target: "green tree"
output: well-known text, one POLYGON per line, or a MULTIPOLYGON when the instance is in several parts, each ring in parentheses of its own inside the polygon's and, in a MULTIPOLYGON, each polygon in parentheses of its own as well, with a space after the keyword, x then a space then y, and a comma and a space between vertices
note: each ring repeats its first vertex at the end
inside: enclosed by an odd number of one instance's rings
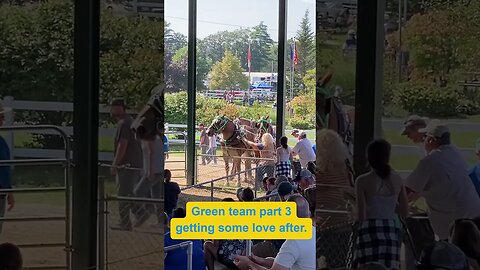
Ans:
POLYGON ((210 59, 211 63, 215 63, 219 61, 223 58, 225 51, 229 51, 240 59, 241 67, 245 70, 247 70, 247 63, 248 41, 250 30, 246 29, 239 29, 241 30, 229 31, 222 31, 208 36, 198 43, 198 50, 205 54, 205 56, 210 59))
POLYGON ((234 89, 238 87, 245 90, 248 86, 248 78, 242 73, 243 71, 242 67, 240 66, 240 62, 239 58, 229 51, 226 51, 222 60, 214 65, 210 73, 211 77, 210 85, 210 89, 234 89))
MULTIPOLYGON (((271 49, 273 45, 273 41, 268 33, 268 29, 266 25, 262 22, 258 25, 253 27, 250 36, 252 40, 251 49, 252 59, 251 57, 252 67, 252 71, 271 71, 271 61, 278 57, 271 58, 271 49)), ((248 52, 248 45, 247 47, 247 54, 248 52)))
MULTIPOLYGON (((18 99, 71 102, 73 97, 73 1, 51 0, 37 4, 29 9, 6 5, 0 6, 0 63, 0 82, 1 96, 11 95, 18 99)), ((100 102, 108 102, 113 96, 124 96, 132 107, 139 107, 144 105, 150 94, 150 89, 163 81, 163 63, 164 56, 163 37, 164 31, 163 22, 138 17, 116 16, 105 10, 101 17, 100 42, 100 102)), ((72 125, 72 114, 63 112, 26 112, 18 115, 20 121, 35 124, 72 125)), ((59 145, 59 141, 47 135, 36 137, 46 147, 59 145)))
POLYGON ((307 73, 303 79, 303 84, 304 82, 305 87, 304 91, 306 95, 308 95, 312 96, 315 94, 316 80, 316 69, 310 69, 312 70, 308 70, 307 73))
MULTIPOLYGON (((171 63, 174 67, 178 67, 178 71, 183 70, 184 72, 180 73, 176 73, 175 77, 172 77, 172 81, 180 85, 183 85, 183 87, 175 87, 171 90, 186 90, 187 84, 187 80, 188 54, 188 47, 183 47, 176 52, 172 59, 171 63)), ((196 61, 197 69, 197 75, 196 80, 197 90, 201 90, 205 89, 204 81, 207 75, 210 70, 212 65, 209 59, 205 56, 203 51, 197 49, 197 57, 196 61)))
POLYGON ((301 84, 303 84, 302 79, 306 74, 308 69, 313 69, 316 63, 315 47, 315 36, 313 32, 312 27, 309 21, 309 12, 310 11, 306 10, 305 14, 300 24, 300 28, 297 32, 296 37, 296 48, 298 55, 298 65, 295 66, 296 72, 298 72, 301 84))

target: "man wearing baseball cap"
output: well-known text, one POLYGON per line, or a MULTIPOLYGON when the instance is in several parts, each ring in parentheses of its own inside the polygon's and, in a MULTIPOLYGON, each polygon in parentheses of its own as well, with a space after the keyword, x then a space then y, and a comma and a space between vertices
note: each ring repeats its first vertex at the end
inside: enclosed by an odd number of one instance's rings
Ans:
POLYGON ((456 220, 462 218, 472 218, 480 216, 480 199, 471 180, 468 175, 468 165, 456 147, 451 144, 449 128, 438 120, 433 120, 428 123, 426 127, 417 131, 425 133, 425 148, 427 152, 427 156, 420 161, 418 165, 410 175, 406 178, 406 185, 410 202, 420 197, 424 197, 430 211, 429 215, 430 221, 436 235, 442 240, 448 238, 450 225, 456 220))
POLYGON ((298 183, 298 185, 300 189, 302 192, 309 187, 314 186, 315 184, 315 180, 312 173, 308 170, 306 169, 302 169, 302 170, 298 172, 294 180, 293 181, 298 183))
POLYGON ((425 134, 419 131, 419 130, 426 127, 427 125, 427 120, 417 115, 412 115, 408 117, 404 123, 404 126, 401 133, 402 136, 407 136, 414 143, 419 147, 420 151, 419 151, 422 158, 426 155, 426 154, 423 148, 424 135, 425 134))

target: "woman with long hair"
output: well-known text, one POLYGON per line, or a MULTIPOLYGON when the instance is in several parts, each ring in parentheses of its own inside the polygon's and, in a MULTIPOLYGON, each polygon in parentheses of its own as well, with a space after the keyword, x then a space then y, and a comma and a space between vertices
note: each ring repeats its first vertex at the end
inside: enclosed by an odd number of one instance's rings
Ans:
POLYGON ((280 139, 280 143, 282 145, 276 149, 276 153, 277 161, 275 169, 275 177, 281 176, 282 175, 287 177, 291 177, 291 167, 293 159, 292 153, 292 149, 288 146, 288 138, 284 136, 280 139))
POLYGON ((348 222, 350 218, 347 214, 340 214, 328 212, 330 210, 346 210, 346 205, 344 197, 344 191, 349 189, 352 194, 353 189, 348 169, 346 163, 348 156, 348 149, 340 137, 335 131, 328 129, 322 129, 317 134, 316 178, 316 194, 317 226, 322 229, 348 222), (321 210, 327 210, 324 212, 321 210))
POLYGON ((460 248, 468 258, 470 267, 473 270, 480 270, 480 231, 476 225, 473 220, 465 219, 456 220, 451 229, 450 242, 460 248))
POLYGON ((408 213, 408 204, 406 192, 402 178, 393 170, 389 164, 391 149, 391 145, 386 141, 382 139, 371 142, 367 147, 367 157, 371 170, 357 178, 355 185, 355 190, 357 206, 357 234, 356 247, 353 264, 354 269, 369 263, 379 263, 385 266, 389 269, 400 269, 400 251, 401 247, 400 232, 400 225, 397 221, 397 214, 405 218, 408 213))

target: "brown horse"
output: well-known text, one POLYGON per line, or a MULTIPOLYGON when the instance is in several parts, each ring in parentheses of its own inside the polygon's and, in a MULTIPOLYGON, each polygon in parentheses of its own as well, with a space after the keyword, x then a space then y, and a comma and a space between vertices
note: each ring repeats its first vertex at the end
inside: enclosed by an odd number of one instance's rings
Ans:
MULTIPOLYGON (((243 130, 231 120, 224 115, 222 116, 217 116, 207 130, 207 135, 212 136, 215 134, 222 134, 224 140, 222 144, 221 144, 223 156, 225 163, 226 176, 230 175, 228 162, 232 159, 233 165, 231 173, 233 174, 241 172, 241 165, 242 161, 241 157, 250 156, 251 150, 249 146, 245 141, 246 140, 253 136, 243 130)), ((251 169, 251 160, 247 159, 245 163, 246 170, 251 169)), ((240 186, 240 173, 237 178, 237 186, 240 186)), ((227 180, 228 183, 232 178, 228 177, 227 180)))
POLYGON ((260 117, 259 115, 259 120, 257 120, 255 126, 258 130, 257 135, 257 139, 259 140, 262 138, 263 134, 267 133, 271 134, 274 138, 275 140, 275 127, 272 125, 271 120, 270 120, 268 115, 265 117, 260 117))
POLYGON ((249 140, 252 141, 259 141, 263 135, 263 134, 268 133, 272 134, 272 135, 275 139, 275 127, 271 122, 268 117, 270 116, 262 117, 258 114, 258 120, 250 120, 243 118, 237 118, 234 122, 238 123, 238 125, 242 125, 241 126, 246 128, 247 132, 251 132, 255 133, 255 137, 254 140, 249 140))

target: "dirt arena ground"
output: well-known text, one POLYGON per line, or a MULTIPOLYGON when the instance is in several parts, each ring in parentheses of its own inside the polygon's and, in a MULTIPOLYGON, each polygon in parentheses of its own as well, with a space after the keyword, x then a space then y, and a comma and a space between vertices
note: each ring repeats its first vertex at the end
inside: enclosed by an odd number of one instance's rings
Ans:
MULTIPOLYGON (((118 221, 118 208, 116 202, 107 203, 106 257, 108 262, 106 269, 117 270, 128 270, 133 269, 144 270, 163 269, 163 228, 154 228, 150 225, 155 221, 153 217, 141 227, 131 232, 112 231, 108 226, 118 221)), ((25 269, 52 269, 65 269, 66 258, 64 247, 48 247, 49 244, 58 243, 65 243, 65 221, 8 221, 3 223, 3 230, 0 236, 0 242, 11 242, 20 246, 24 257, 24 263, 25 269), (26 247, 33 244, 43 247, 26 247)), ((12 212, 7 213, 6 217, 30 217, 65 216, 65 202, 62 194, 37 194, 31 195, 19 194, 16 198, 16 206, 12 212)), ((211 163, 207 165, 198 165, 197 183, 204 182, 216 178, 225 176, 223 159, 219 158, 217 165, 211 163)), ((166 168, 173 170, 173 181, 177 182, 182 188, 186 186, 185 169, 184 156, 175 155, 170 157, 166 163, 166 168)), ((179 206, 184 206, 187 201, 210 201, 211 197, 210 184, 202 188, 192 188, 181 192, 179 206)), ((227 197, 236 198, 236 179, 229 184, 224 180, 214 183, 214 199, 218 200, 227 197)), ((246 181, 242 176, 242 187, 254 187, 253 180, 246 181)), ((258 196, 263 196, 259 191, 258 196)))
MULTIPOLYGON (((38 221, 36 222, 5 222, 2 233, 0 236, 0 242, 9 242, 14 243, 20 246, 23 253, 25 269, 33 269, 40 266, 44 269, 66 269, 61 267, 66 265, 65 253, 62 247, 42 247, 28 248, 23 246, 32 244, 41 245, 46 245, 54 243, 65 243, 65 221, 38 221)), ((107 228, 106 239, 106 252, 109 263, 107 269, 141 269, 150 270, 163 268, 163 228, 155 228, 148 226, 154 222, 153 218, 143 226, 131 232, 125 232, 113 231, 107 228)), ((18 202, 14 210, 8 217, 34 217, 63 216, 65 207, 59 206, 54 206, 45 199, 45 203, 36 203, 34 204, 18 202)), ((117 222, 118 213, 116 203, 110 203, 108 209, 107 224, 111 224, 117 222)))
MULTIPOLYGON (((217 164, 212 163, 205 165, 201 165, 201 157, 197 157, 197 165, 196 184, 227 176, 226 175, 225 165, 222 158, 217 158, 217 164)), ((172 181, 178 183, 182 189, 187 186, 185 175, 185 167, 184 156, 175 155, 169 157, 164 167, 172 171, 172 181)), ((197 187, 184 190, 180 196, 179 205, 182 206, 188 201, 211 201, 211 185, 207 184, 201 187, 197 187)), ((218 200, 229 197, 236 199, 237 181, 237 177, 233 177, 235 178, 229 182, 225 179, 220 180, 214 183, 214 200, 218 200)), ((255 173, 254 168, 251 173, 251 176, 242 174, 241 177, 241 186, 245 188, 246 187, 255 188, 254 178, 255 173)), ((264 194, 261 190, 261 186, 257 186, 257 197, 264 195, 264 194)), ((246 170, 244 164, 242 164, 242 171, 246 170)), ((254 163, 250 167, 255 168, 254 163)))

